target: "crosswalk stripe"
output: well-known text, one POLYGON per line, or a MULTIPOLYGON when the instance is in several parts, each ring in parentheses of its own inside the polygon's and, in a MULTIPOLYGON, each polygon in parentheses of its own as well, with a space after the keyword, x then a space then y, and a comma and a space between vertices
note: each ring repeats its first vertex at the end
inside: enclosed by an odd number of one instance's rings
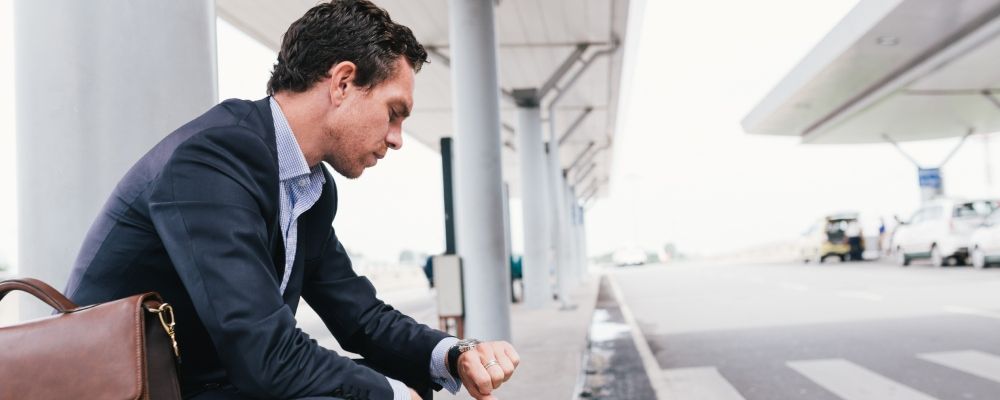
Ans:
POLYGON ((876 373, 849 361, 841 359, 823 359, 787 362, 787 365, 831 392, 846 400, 934 400, 934 398, 876 373))
POLYGON ((698 367, 694 368, 679 368, 662 370, 660 376, 663 383, 662 387, 667 393, 662 393, 659 397, 665 399, 729 400, 744 400, 743 396, 713 367, 698 367))
POLYGON ((929 361, 970 374, 1000 383, 1000 356, 980 351, 969 350, 967 351, 959 351, 930 353, 918 354, 919 358, 929 361))

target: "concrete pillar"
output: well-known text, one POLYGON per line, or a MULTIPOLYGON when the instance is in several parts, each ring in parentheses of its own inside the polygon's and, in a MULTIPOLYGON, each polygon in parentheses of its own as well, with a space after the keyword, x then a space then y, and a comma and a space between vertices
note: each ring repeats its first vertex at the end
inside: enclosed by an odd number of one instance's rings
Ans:
POLYGON ((577 245, 575 237, 575 197, 571 185, 565 184, 564 189, 564 195, 566 219, 565 242, 566 241, 568 269, 567 268, 568 281, 571 287, 574 287, 580 283, 580 267, 579 260, 577 256, 577 245))
POLYGON ((581 259, 582 277, 585 278, 589 276, 590 268, 589 257, 587 253, 586 232, 584 223, 585 213, 583 206, 578 206, 579 212, 578 228, 577 230, 578 234, 579 252, 581 259))
POLYGON ((583 279, 585 273, 584 268, 584 260, 581 255, 581 248, 579 230, 580 230, 579 221, 580 217, 579 212, 579 201, 576 195, 575 187, 570 187, 569 190, 570 203, 569 201, 570 221, 570 226, 569 230, 572 247, 573 275, 575 283, 580 283, 583 279))
POLYGON ((553 139, 555 135, 550 136, 548 157, 549 163, 549 174, 550 180, 549 185, 552 194, 553 228, 554 235, 556 275, 557 279, 556 289, 562 307, 566 308, 572 304, 569 294, 571 286, 571 270, 570 251, 568 243, 568 214, 566 206, 566 184, 563 176, 558 146, 553 139))
POLYGON ((540 109, 535 97, 531 94, 518 99, 518 128, 520 165, 521 171, 521 190, 524 237, 523 276, 525 304, 531 308, 540 308, 550 304, 552 297, 549 268, 549 252, 551 235, 548 224, 549 204, 545 177, 548 170, 543 141, 540 109))
POLYGON ((501 150, 499 105, 500 97, 497 64, 497 43, 495 31, 494 2, 490 0, 449 0, 453 114, 455 131, 456 243, 464 264, 465 332, 467 336, 487 340, 510 339, 509 272, 508 260, 504 260, 505 244, 503 228, 501 150))
POLYGON ((590 272, 590 261, 587 257, 587 238, 583 223, 584 212, 583 211, 583 206, 577 205, 576 235, 577 249, 580 259, 580 278, 585 279, 590 272))
MULTIPOLYGON (((105 0, 93 1, 15 0, 14 10, 19 228, 19 275, 39 278, 62 290, 84 236, 110 192, 128 168, 162 137, 212 106, 217 101, 215 11, 212 0, 166 1, 105 0)), ((52 310, 38 301, 22 302, 21 320, 49 314, 52 310)))

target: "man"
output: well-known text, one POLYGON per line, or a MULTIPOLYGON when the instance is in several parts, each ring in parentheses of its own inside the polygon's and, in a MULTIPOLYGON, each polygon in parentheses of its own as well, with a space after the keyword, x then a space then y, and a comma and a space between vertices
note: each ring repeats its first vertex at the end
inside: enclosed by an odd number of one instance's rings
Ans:
POLYGON ((368 279, 356 275, 331 225, 338 204, 335 183, 322 161, 347 178, 355 178, 401 144, 401 125, 413 106, 414 75, 426 60, 426 53, 407 27, 394 23, 385 11, 365 0, 336 0, 313 8, 287 30, 268 87, 269 97, 255 102, 228 99, 166 137, 135 164, 117 186, 87 236, 70 277, 66 294, 78 304, 98 303, 146 291, 158 291, 176 309, 177 335, 183 362, 179 365, 183 397, 196 399, 293 398, 418 399, 443 386, 454 394, 462 384, 477 399, 493 399, 492 392, 509 378, 520 361, 514 348, 505 342, 468 343, 421 325, 378 300, 368 279), (317 312, 345 349, 363 355, 365 366, 321 347, 295 326, 294 314, 301 295, 317 312))

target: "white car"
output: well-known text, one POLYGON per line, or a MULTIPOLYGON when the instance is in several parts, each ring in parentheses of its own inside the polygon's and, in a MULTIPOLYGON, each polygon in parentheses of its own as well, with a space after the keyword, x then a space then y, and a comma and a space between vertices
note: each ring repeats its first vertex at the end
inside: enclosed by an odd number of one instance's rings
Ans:
POLYGON ((615 251, 612 256, 614 263, 618 266, 634 266, 643 265, 647 260, 647 255, 643 249, 636 247, 627 247, 615 251))
POLYGON ((898 264, 904 266, 909 265, 912 259, 921 258, 929 258, 932 264, 939 267, 947 265, 952 260, 959 265, 965 264, 968 260, 971 248, 971 237, 974 230, 981 225, 988 215, 997 209, 997 200, 974 200, 970 201, 943 198, 925 202, 908 221, 898 227, 893 238, 894 249, 898 264))
POLYGON ((988 216, 981 226, 974 231, 971 238, 971 262, 974 267, 979 268, 984 268, 990 265, 1000 262, 1000 211, 995 211, 988 216))

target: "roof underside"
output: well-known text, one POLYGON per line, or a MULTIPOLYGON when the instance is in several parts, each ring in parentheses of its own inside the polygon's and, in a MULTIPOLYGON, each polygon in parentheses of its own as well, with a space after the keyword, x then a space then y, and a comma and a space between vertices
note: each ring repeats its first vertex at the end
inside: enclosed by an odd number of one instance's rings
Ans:
MULTIPOLYGON (((587 49, 555 86, 565 85, 582 66, 584 60, 623 41, 626 30, 628 0, 499 0, 496 11, 500 81, 501 89, 508 93, 514 89, 541 87, 583 43, 587 49)), ((560 137, 581 114, 591 110, 559 148, 564 169, 576 163, 569 177, 570 184, 579 180, 578 195, 585 195, 595 187, 598 196, 606 191, 610 171, 623 51, 619 49, 608 56, 597 58, 568 90, 554 109, 556 138, 560 137), (585 176, 579 176, 592 165, 593 171, 585 176)), ((406 132, 431 148, 438 149, 440 137, 453 136, 451 74, 448 66, 449 50, 448 0, 375 0, 378 5, 386 9, 394 20, 409 27, 430 52, 430 62, 417 74, 414 111, 403 127, 406 132)), ((317 0, 297 0, 278 2, 267 0, 217 0, 217 9, 221 17, 272 49, 277 50, 283 33, 291 23, 315 4, 317 0)), ((519 176, 516 131, 516 108, 510 96, 504 96, 501 106, 504 177, 517 195, 519 176)), ((547 118, 545 106, 559 91, 553 89, 543 101, 543 118, 547 118)))
POLYGON ((964 135, 969 132, 994 132, 1000 129, 1000 90, 1000 0, 866 0, 856 7, 743 119, 743 127, 748 133, 799 136, 807 143, 857 143, 922 140, 964 135))

